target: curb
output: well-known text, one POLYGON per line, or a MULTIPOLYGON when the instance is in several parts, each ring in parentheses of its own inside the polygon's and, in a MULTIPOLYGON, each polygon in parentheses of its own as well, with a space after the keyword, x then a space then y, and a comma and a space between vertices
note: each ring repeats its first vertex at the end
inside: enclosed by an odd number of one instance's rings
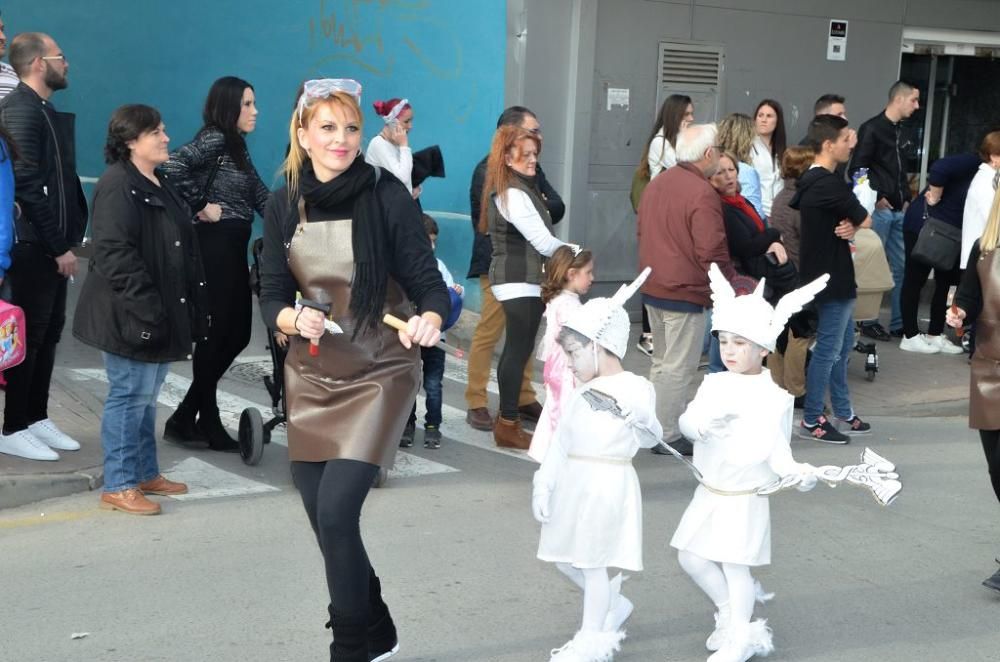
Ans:
POLYGON ((97 489, 103 485, 103 467, 94 467, 71 473, 58 473, 35 475, 5 475, 0 482, 0 509, 15 507, 39 501, 97 489))

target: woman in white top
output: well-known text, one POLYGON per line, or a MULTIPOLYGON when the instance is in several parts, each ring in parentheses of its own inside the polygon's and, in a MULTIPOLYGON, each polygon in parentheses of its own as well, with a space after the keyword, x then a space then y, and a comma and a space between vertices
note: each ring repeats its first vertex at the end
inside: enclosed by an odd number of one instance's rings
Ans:
POLYGON ((394 98, 386 101, 376 101, 373 105, 375 111, 383 120, 385 125, 381 132, 370 140, 365 156, 366 162, 389 171, 403 183, 414 198, 420 196, 420 187, 413 188, 412 183, 413 156, 408 141, 408 136, 413 124, 413 110, 407 99, 394 98))
POLYGON ((980 238, 984 230, 994 196, 1000 182, 1000 131, 993 131, 985 136, 980 146, 979 152, 983 162, 980 166, 969 187, 964 209, 962 230, 962 242, 960 260, 960 268, 965 269, 973 243, 980 238))
MULTIPOLYGON (((673 94, 669 96, 662 104, 649 138, 646 143, 645 158, 639 165, 640 175, 650 180, 662 171, 668 169, 676 164, 676 154, 674 148, 677 135, 685 128, 694 121, 694 108, 691 98, 686 95, 673 94)), ((650 324, 646 310, 644 305, 642 311, 642 334, 636 347, 647 356, 652 356, 654 347, 650 324)))
POLYGON ((769 217, 773 199, 783 188, 783 181, 780 175, 780 165, 782 156, 787 145, 786 133, 782 107, 779 102, 771 99, 763 99, 755 109, 754 120, 756 135, 751 146, 751 155, 752 165, 760 177, 762 213, 764 217, 769 217))
POLYGON ((532 437, 521 429, 518 399, 524 368, 531 356, 544 308, 541 297, 544 262, 565 243, 553 236, 551 219, 535 178, 541 143, 539 136, 517 126, 504 125, 496 130, 488 160, 478 230, 491 236, 493 251, 488 275, 493 295, 504 310, 506 339, 497 370, 500 399, 500 412, 494 427, 494 437, 498 446, 527 449, 532 437))

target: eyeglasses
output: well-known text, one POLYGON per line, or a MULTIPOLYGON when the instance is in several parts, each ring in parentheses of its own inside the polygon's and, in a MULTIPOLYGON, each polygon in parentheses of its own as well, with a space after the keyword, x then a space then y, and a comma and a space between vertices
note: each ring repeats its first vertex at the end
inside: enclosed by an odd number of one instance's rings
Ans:
POLYGON ((66 61, 66 56, 63 54, 57 54, 59 55, 47 56, 40 56, 40 60, 60 60, 64 62, 66 61))
POLYGON ((305 82, 303 86, 303 93, 300 97, 297 106, 298 114, 300 122, 309 99, 324 99, 330 97, 336 92, 344 92, 354 97, 360 103, 362 88, 360 83, 352 79, 313 79, 305 82))

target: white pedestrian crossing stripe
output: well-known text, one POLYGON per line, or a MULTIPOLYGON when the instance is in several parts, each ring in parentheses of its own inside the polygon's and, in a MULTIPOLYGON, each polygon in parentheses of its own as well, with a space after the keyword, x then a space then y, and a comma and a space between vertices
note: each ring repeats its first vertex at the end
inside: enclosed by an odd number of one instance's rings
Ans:
MULTIPOLYGON (((389 478, 411 478, 425 475, 457 472, 461 470, 448 465, 403 452, 398 452, 394 467, 389 473, 389 478)), ((216 393, 223 425, 234 431, 239 430, 239 420, 244 408, 258 408, 266 418, 270 416, 270 408, 233 394, 221 390, 216 393)), ((191 380, 182 376, 168 373, 158 397, 158 404, 173 410, 179 405, 191 384, 191 380)), ((76 380, 92 380, 107 383, 107 375, 103 369, 72 369, 69 374, 76 380)), ((283 426, 279 426, 272 431, 271 440, 272 444, 287 446, 287 437, 283 426)), ((242 494, 251 494, 261 490, 249 489, 242 494)), ((210 496, 230 496, 223 494, 214 494, 210 496)), ((219 469, 215 470, 225 474, 229 473, 219 469)), ((172 477, 179 480, 172 472, 172 477)))
POLYGON ((209 463, 193 457, 190 457, 174 465, 169 471, 164 472, 169 479, 187 484, 189 490, 187 494, 173 496, 178 500, 194 500, 237 496, 280 491, 277 487, 253 480, 219 468, 209 463))

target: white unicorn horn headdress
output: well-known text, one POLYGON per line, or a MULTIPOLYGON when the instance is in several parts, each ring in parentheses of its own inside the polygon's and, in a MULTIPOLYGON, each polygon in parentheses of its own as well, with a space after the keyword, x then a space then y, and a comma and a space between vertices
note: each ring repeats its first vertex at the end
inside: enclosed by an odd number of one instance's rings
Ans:
POLYGON ((763 297, 765 281, 761 279, 753 293, 737 297, 735 292, 716 264, 712 263, 708 272, 713 301, 712 322, 712 332, 726 331, 740 335, 773 352, 776 342, 791 316, 801 310, 826 286, 830 275, 824 274, 813 281, 783 296, 774 308, 763 297))
POLYGON ((630 325, 628 316, 623 306, 638 290, 651 273, 651 267, 646 267, 632 283, 622 285, 612 297, 591 299, 573 313, 563 326, 578 332, 623 359, 627 350, 630 325))

